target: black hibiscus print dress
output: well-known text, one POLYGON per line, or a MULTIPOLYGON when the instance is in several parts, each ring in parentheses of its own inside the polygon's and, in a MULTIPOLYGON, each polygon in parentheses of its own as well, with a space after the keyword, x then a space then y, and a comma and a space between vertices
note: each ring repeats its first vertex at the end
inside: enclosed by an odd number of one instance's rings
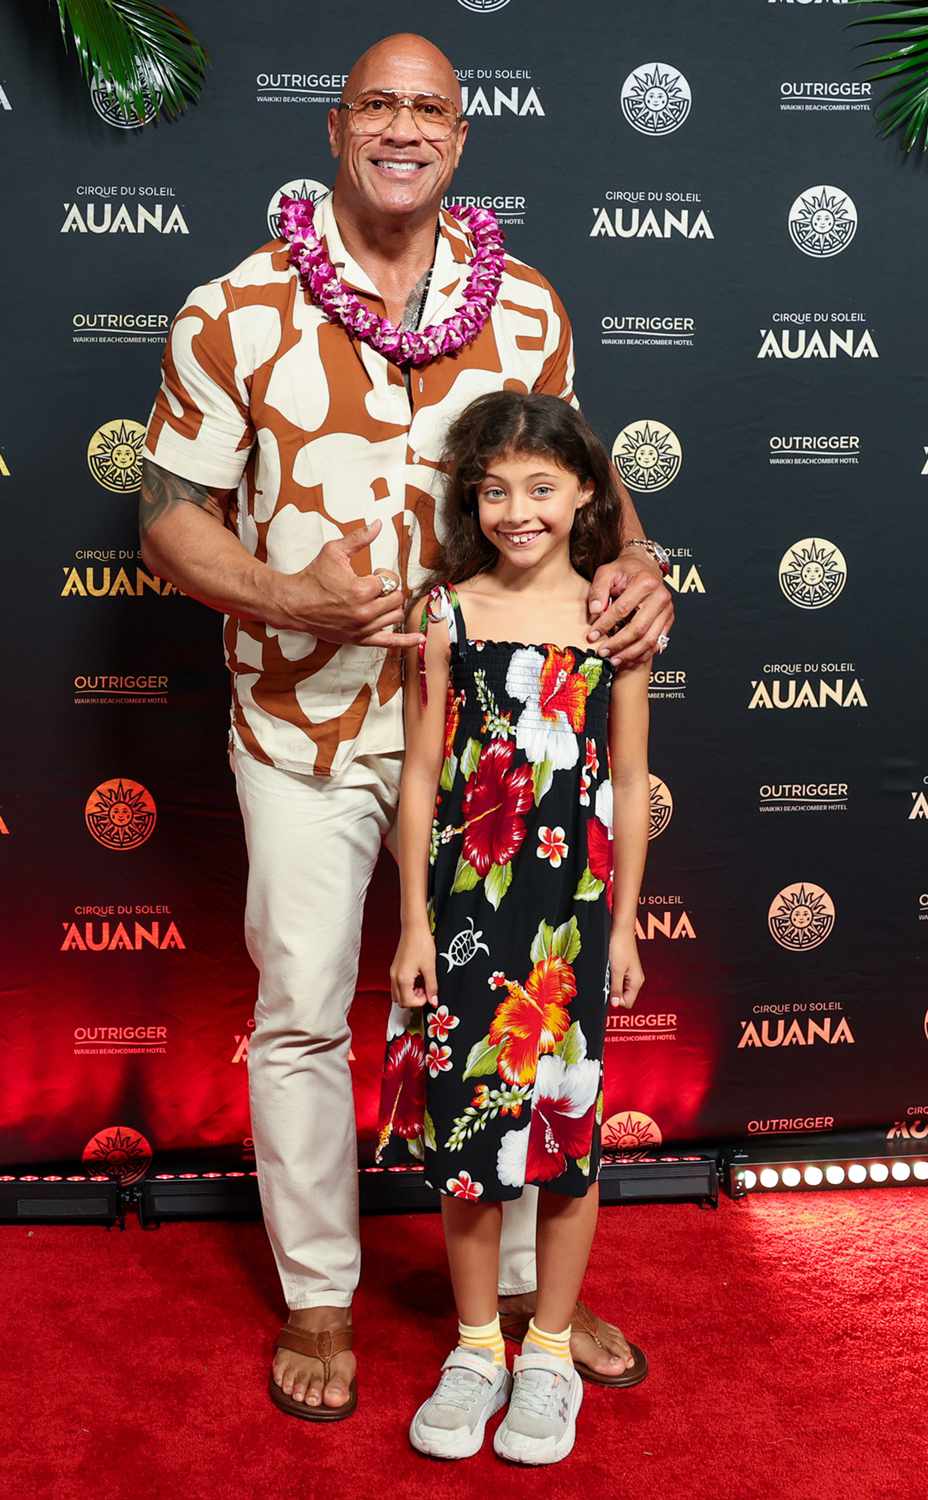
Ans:
POLYGON ((422 624, 445 618, 452 642, 444 753, 430 845, 429 909, 437 950, 439 1003, 422 1011, 392 1009, 382 1090, 378 1161, 398 1160, 396 1149, 424 1160, 428 1182, 442 1192, 473 1200, 518 1198, 525 1183, 582 1196, 598 1175, 613 860, 611 787, 608 774, 608 721, 612 670, 593 651, 469 639, 455 591, 443 585, 430 594, 422 624))

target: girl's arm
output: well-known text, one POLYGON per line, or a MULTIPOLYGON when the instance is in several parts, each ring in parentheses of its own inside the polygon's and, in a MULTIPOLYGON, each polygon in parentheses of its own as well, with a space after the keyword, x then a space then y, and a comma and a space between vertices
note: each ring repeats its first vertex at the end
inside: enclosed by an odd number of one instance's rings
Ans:
MULTIPOLYGON (((435 951, 427 913, 429 847, 435 800, 442 761, 450 656, 448 626, 441 620, 430 624, 424 649, 428 704, 421 703, 418 651, 414 648, 406 652, 404 697, 405 755, 400 788, 398 819, 398 857, 401 887, 401 936, 391 971, 391 989, 394 1002, 411 1008, 437 1002, 435 951)), ((411 605, 407 618, 417 631, 423 600, 411 605)))
POLYGON ((645 978, 638 959, 635 932, 638 902, 647 853, 650 818, 650 782, 647 757, 649 712, 648 698, 649 664, 617 672, 612 689, 610 721, 610 749, 613 796, 614 878, 611 957, 611 1003, 630 1009, 645 978))

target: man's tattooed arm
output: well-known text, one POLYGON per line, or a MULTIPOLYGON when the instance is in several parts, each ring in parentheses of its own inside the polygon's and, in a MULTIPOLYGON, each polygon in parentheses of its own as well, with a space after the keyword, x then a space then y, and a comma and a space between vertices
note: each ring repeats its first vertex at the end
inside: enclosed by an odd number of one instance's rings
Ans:
POLYGON ((139 506, 139 529, 143 541, 153 525, 161 516, 181 503, 191 503, 204 510, 222 523, 226 520, 229 491, 216 488, 208 488, 176 475, 156 464, 147 458, 143 458, 141 491, 139 506))

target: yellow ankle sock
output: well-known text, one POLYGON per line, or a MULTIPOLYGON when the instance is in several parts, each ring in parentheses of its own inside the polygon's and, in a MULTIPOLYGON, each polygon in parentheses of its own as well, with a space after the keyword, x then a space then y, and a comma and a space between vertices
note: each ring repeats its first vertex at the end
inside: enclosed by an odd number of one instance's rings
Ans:
POLYGON ((492 1352, 495 1365, 501 1367, 505 1365, 505 1347, 500 1325, 499 1314, 487 1325, 469 1325, 459 1322, 458 1329, 458 1347, 470 1350, 488 1350, 492 1352))
POLYGON ((570 1350, 571 1324, 563 1332, 555 1333, 540 1329, 531 1317, 523 1345, 530 1344, 553 1357, 560 1358, 570 1361, 570 1350))

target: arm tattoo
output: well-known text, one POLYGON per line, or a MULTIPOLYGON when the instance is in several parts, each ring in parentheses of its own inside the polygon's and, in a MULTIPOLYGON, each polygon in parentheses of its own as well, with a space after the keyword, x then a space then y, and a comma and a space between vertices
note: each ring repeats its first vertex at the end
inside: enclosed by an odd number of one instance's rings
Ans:
POLYGON ((226 520, 228 491, 203 486, 171 473, 147 458, 143 458, 139 514, 140 533, 144 536, 162 514, 185 502, 197 505, 222 522, 226 520))

